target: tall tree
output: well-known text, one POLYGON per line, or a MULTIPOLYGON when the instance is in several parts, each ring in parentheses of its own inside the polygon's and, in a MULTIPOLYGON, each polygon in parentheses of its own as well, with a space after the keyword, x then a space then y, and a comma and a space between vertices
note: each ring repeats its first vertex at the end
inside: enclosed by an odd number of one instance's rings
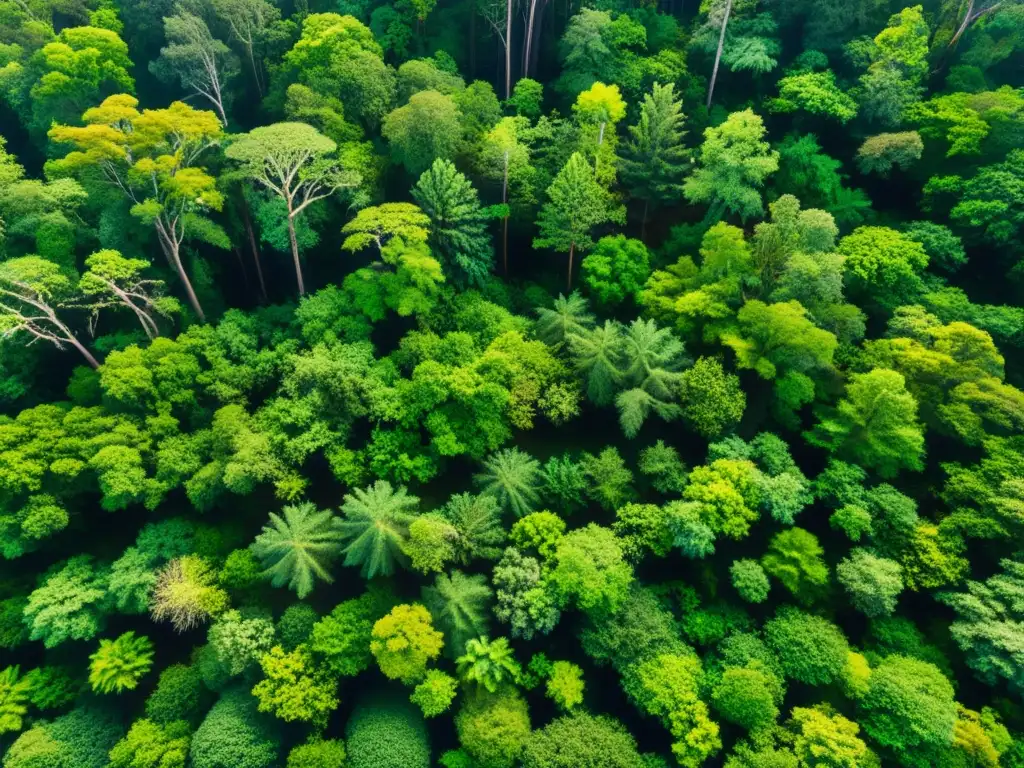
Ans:
POLYGON ((165 35, 169 45, 161 49, 160 57, 150 64, 150 69, 155 76, 165 82, 178 81, 190 94, 207 100, 215 109, 222 125, 226 127, 228 123, 226 108, 230 93, 227 89, 229 81, 238 73, 239 66, 235 55, 223 42, 213 37, 206 23, 202 18, 179 7, 175 15, 164 18, 165 35))
POLYGON ((143 278, 143 273, 150 265, 144 259, 127 259, 115 250, 101 250, 88 257, 86 261, 87 270, 80 279, 78 286, 86 304, 93 312, 95 317, 102 308, 126 308, 135 315, 149 340, 160 335, 160 328, 157 322, 157 315, 168 319, 181 310, 176 299, 162 295, 164 286, 163 281, 143 278))
POLYGON ((447 652, 457 657, 464 652, 467 641, 488 633, 490 624, 490 605, 492 593, 488 586, 486 577, 480 574, 468 576, 457 569, 448 574, 441 574, 436 577, 434 586, 422 588, 423 602, 431 614, 438 627, 445 635, 447 652))
POLYGON ((257 61, 256 49, 266 34, 268 28, 280 19, 280 9, 266 0, 212 0, 213 11, 229 28, 233 37, 244 47, 258 92, 262 98, 264 91, 264 66, 262 60, 257 61))
POLYGON ((716 223, 727 210, 745 219, 763 213, 763 203, 760 191, 767 177, 779 169, 779 155, 764 139, 766 131, 761 117, 750 109, 730 114, 723 124, 705 129, 705 138, 699 151, 699 165, 685 181, 683 192, 689 201, 710 204, 705 221, 710 224, 716 223))
POLYGON ((632 140, 625 145, 620 167, 623 180, 632 195, 644 201, 641 231, 641 241, 644 237, 649 209, 652 205, 675 200, 682 194, 687 152, 683 144, 685 116, 682 111, 682 101, 675 99, 674 85, 654 83, 651 93, 645 94, 637 124, 629 127, 632 140))
POLYGON ((252 546, 253 554, 262 561, 266 573, 271 579, 274 586, 288 585, 302 600, 311 592, 317 577, 330 584, 333 580, 327 568, 330 561, 340 552, 342 543, 341 522, 330 510, 318 510, 311 502, 283 507, 282 515, 270 513, 270 522, 256 538, 252 546))
POLYGON ((372 578, 377 575, 389 575, 394 572, 396 564, 404 564, 407 558, 401 547, 408 537, 408 527, 414 518, 419 499, 408 494, 404 487, 394 488, 387 481, 378 481, 373 485, 345 495, 342 510, 344 519, 340 526, 342 534, 347 543, 345 547, 345 565, 359 565, 364 578, 372 578))
POLYGON ((430 219, 431 224, 428 242, 435 253, 439 254, 457 284, 483 284, 493 268, 494 255, 492 242, 478 198, 477 192, 469 180, 450 161, 438 158, 420 177, 412 192, 413 199, 430 219))
POLYGON ((535 248, 550 248, 558 252, 569 252, 567 279, 568 292, 572 290, 573 257, 576 250, 587 250, 595 244, 590 234, 595 226, 609 222, 623 223, 624 219, 624 208, 615 204, 608 192, 596 180, 593 170, 581 154, 575 152, 553 181, 547 192, 549 200, 541 209, 536 223, 541 235, 533 240, 535 248))
POLYGON ((100 106, 86 111, 82 117, 85 127, 57 125, 50 129, 51 141, 72 145, 75 149, 63 158, 47 162, 47 172, 57 175, 76 173, 89 178, 99 178, 120 192, 132 204, 131 215, 154 228, 164 255, 182 283, 192 308, 202 322, 205 316, 182 261, 181 248, 186 238, 199 239, 224 249, 231 245, 221 228, 202 215, 208 210, 221 210, 223 200, 214 179, 199 162, 203 154, 222 137, 222 126, 213 112, 196 110, 180 101, 165 109, 137 111, 138 100, 127 94, 108 97, 100 106))
POLYGON ((243 173, 279 197, 286 204, 288 232, 300 295, 305 295, 305 290, 295 226, 296 217, 312 204, 329 196, 341 189, 358 186, 360 179, 359 174, 345 169, 336 154, 337 144, 306 123, 286 122, 256 128, 240 137, 227 148, 226 156, 243 164, 243 173))

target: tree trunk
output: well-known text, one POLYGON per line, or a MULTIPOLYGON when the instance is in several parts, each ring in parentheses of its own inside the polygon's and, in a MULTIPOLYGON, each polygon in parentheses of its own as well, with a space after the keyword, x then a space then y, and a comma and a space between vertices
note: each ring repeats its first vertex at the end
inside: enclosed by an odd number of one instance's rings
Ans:
POLYGON ((180 248, 176 245, 172 245, 172 249, 170 256, 173 265, 185 289, 190 304, 201 322, 206 324, 206 316, 200 304, 197 296, 185 270, 180 258, 180 248))
POLYGON ((295 231, 293 215, 289 211, 288 222, 288 229, 294 264, 296 272, 299 295, 302 296, 305 294, 303 277, 300 260, 297 239, 295 231))
POLYGON ((721 31, 708 92, 706 107, 709 111, 711 105, 721 59, 729 16, 731 12, 732 0, 726 0, 726 8, 722 23, 721 31))
POLYGON ((573 260, 575 244, 574 242, 570 244, 568 267, 567 292, 571 294, 572 286, 573 260))
MULTIPOLYGON (((508 100, 511 94, 511 60, 512 38, 512 0, 506 0, 507 11, 506 16, 505 43, 505 99, 508 100)), ((507 154, 506 156, 506 166, 507 164, 507 154)))
POLYGON ((261 293, 263 299, 267 300, 267 294, 262 270, 260 253, 249 213, 248 204, 243 195, 242 200, 242 207, 243 219, 252 252, 261 293))
POLYGON ((259 69, 256 63, 252 44, 250 43, 247 47, 256 85, 261 101, 264 95, 259 69))
POLYGON ((98 369, 100 364, 87 348, 72 335, 69 339, 70 343, 83 355, 92 368, 98 369))

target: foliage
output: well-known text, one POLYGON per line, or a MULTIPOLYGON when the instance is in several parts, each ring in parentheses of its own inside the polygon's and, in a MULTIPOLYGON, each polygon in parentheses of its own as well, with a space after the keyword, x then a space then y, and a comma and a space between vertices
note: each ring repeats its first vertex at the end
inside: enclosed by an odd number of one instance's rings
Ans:
POLYGON ((583 712, 575 712, 554 720, 541 729, 534 731, 526 743, 521 758, 524 768, 568 768, 577 766, 581 768, 640 768, 647 764, 638 752, 635 741, 618 721, 603 715, 593 715, 583 712))
POLYGON ((377 574, 388 575, 394 572, 396 564, 404 564, 406 556, 402 545, 408 534, 408 527, 414 517, 414 509, 420 501, 417 497, 408 495, 404 487, 394 488, 386 480, 378 480, 375 484, 364 489, 357 489, 351 494, 346 494, 341 510, 344 518, 338 527, 342 538, 346 543, 344 550, 346 565, 359 565, 365 578, 371 578, 377 574))
POLYGON ((416 708, 399 698, 388 695, 364 696, 358 703, 347 723, 345 731, 349 765, 353 768, 373 768, 387 764, 408 766, 412 768, 428 768, 430 764, 430 752, 427 732, 423 717, 416 708))
POLYGON ((283 507, 281 516, 271 512, 270 522, 252 544, 253 553, 264 563, 265 571, 274 586, 288 585, 302 599, 310 593, 317 578, 331 584, 333 580, 326 566, 340 550, 342 535, 340 530, 341 522, 328 510, 318 511, 314 504, 308 503, 283 507))
POLYGON ((432 587, 424 587, 422 591, 423 602, 444 636, 449 653, 454 656, 460 656, 469 640, 488 633, 490 623, 488 614, 492 593, 485 577, 480 574, 469 576, 458 570, 454 570, 449 574, 438 574, 432 587))
POLYGON ((284 721, 306 721, 322 727, 330 714, 338 705, 335 680, 316 667, 311 656, 305 647, 301 646, 287 653, 279 646, 274 646, 269 652, 262 655, 259 660, 264 677, 252 690, 252 694, 259 701, 258 708, 260 712, 270 712, 284 721))
POLYGON ((422 605, 416 604, 398 605, 374 624, 371 634, 370 650, 383 673, 390 679, 396 679, 408 685, 421 681, 425 676, 427 662, 437 657, 443 646, 443 634, 432 627, 430 613, 422 605))
POLYGON ((101 640, 98 650, 90 656, 90 665, 89 682, 94 691, 101 693, 118 693, 135 688, 140 680, 148 671, 152 665, 153 653, 153 644, 146 636, 137 636, 132 632, 127 632, 112 640, 101 640))

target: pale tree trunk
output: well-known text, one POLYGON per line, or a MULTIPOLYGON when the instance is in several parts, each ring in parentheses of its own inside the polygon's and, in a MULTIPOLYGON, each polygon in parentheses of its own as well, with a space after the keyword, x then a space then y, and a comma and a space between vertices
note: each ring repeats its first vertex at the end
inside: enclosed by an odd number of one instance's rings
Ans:
POLYGON ((1000 2, 974 13, 974 0, 971 0, 968 6, 963 23, 949 43, 948 48, 953 48, 957 43, 960 38, 967 30, 971 26, 979 19, 988 14, 996 10, 1002 3, 1000 2))
POLYGON ((95 369, 99 368, 100 364, 87 348, 78 341, 76 337, 68 331, 70 335, 68 340, 85 358, 91 367, 95 369))
POLYGON ((524 42, 523 69, 524 77, 529 77, 530 73, 531 54, 531 50, 535 20, 536 8, 539 0, 529 0, 529 10, 524 42))
POLYGON ((176 236, 176 227, 174 223, 166 224, 158 217, 156 223, 157 232, 166 257, 177 274, 185 289, 187 297, 192 308, 201 322, 206 323, 206 317, 180 258, 180 241, 176 236))
POLYGON ((305 294, 304 283, 300 260, 299 251, 295 229, 293 213, 289 213, 288 220, 288 229, 293 258, 294 265, 296 273, 299 295, 302 296, 305 294))
POLYGON ((732 0, 726 0, 726 7, 722 23, 719 41, 716 53, 711 80, 710 81, 706 105, 706 109, 710 109, 722 55, 727 27, 732 5, 732 0))
MULTIPOLYGON (((511 60, 512 38, 512 12, 513 0, 506 0, 506 11, 505 48, 505 97, 507 101, 510 97, 511 93, 511 60)), ((506 154, 506 168, 507 166, 507 152, 506 154)))
POLYGON ((573 264, 575 241, 570 244, 568 267, 567 292, 571 294, 572 286, 573 264))

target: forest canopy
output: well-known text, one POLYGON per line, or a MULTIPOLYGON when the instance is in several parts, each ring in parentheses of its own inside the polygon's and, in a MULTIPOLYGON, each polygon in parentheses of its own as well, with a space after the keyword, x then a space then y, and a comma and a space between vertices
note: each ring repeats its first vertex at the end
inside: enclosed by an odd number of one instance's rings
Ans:
POLYGON ((0 768, 1024 768, 1024 174, 1024 4, 1019 0, 702 0, 393 0, 0 0, 0 768))

